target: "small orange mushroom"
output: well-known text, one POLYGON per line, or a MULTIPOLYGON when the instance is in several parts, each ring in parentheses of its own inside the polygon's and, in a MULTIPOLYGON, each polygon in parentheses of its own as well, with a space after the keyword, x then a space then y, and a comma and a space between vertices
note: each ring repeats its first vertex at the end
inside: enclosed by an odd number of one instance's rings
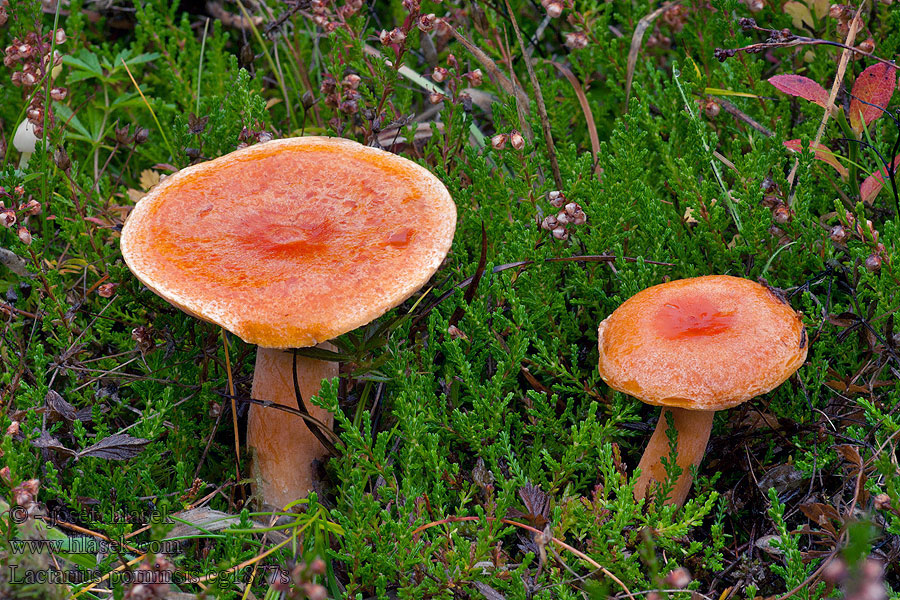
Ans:
POLYGON ((786 302, 765 286, 742 278, 716 275, 672 281, 645 289, 625 302, 599 325, 599 373, 609 386, 649 404, 663 406, 657 426, 639 463, 640 473, 633 492, 637 501, 648 496, 653 482, 665 482, 666 474, 661 458, 669 455, 666 413, 671 413, 677 433, 677 464, 683 469, 667 502, 682 506, 693 482, 689 469, 702 461, 710 434, 715 411, 730 408, 777 387, 802 365, 807 355, 807 337, 801 318, 786 302))
MULTIPOLYGON (((247 147, 220 158, 184 169, 164 181, 138 202, 123 228, 120 247, 128 267, 148 288, 191 315, 218 324, 258 347, 252 397, 292 407, 296 406, 293 372, 295 360, 300 391, 306 399, 318 392, 322 379, 337 376, 337 364, 292 356, 286 349, 314 346, 370 322, 409 297, 432 277, 448 252, 455 232, 456 208, 445 186, 425 168, 391 153, 339 138, 307 137, 278 140, 247 147)), ((248 444, 255 449, 254 471, 264 503, 280 507, 307 494, 313 487, 313 461, 326 453, 302 418, 254 405, 249 414, 248 444)), ((332 415, 310 406, 311 415, 330 426, 332 415)))

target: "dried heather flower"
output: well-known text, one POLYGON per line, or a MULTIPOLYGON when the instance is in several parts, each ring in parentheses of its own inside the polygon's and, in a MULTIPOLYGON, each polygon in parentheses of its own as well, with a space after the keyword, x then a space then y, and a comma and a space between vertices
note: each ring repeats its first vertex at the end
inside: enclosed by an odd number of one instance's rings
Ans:
POLYGON ((359 86, 361 79, 359 75, 352 73, 345 76, 342 81, 342 85, 345 89, 349 89, 356 90, 359 86))
POLYGON ((789 223, 792 219, 792 213, 791 209, 784 204, 779 204, 772 210, 773 219, 776 223, 783 224, 789 223))
POLYGON ((565 38, 565 44, 569 49, 574 50, 586 48, 589 43, 588 37, 582 31, 568 32, 565 38))
POLYGON ((6 209, 1 211, 0 212, 0 226, 3 226, 5 228, 9 228, 15 225, 17 221, 16 213, 11 209, 6 209))
POLYGON ((406 40, 406 36, 399 28, 395 28, 390 32, 389 37, 390 43, 397 44, 401 44, 406 40))
POLYGON ((501 150, 505 147, 508 140, 507 134, 497 134, 491 137, 491 145, 493 149, 497 150, 501 150))
POLYGON ((111 298, 115 293, 119 285, 118 283, 106 283, 99 286, 97 290, 98 295, 104 298, 111 298))
POLYGON ((418 20, 417 27, 423 32, 429 32, 433 30, 435 26, 437 18, 434 13, 430 13, 425 15, 421 15, 418 20))
POLYGON ((483 75, 481 70, 477 68, 465 74, 464 76, 472 87, 479 87, 483 82, 483 75))
POLYGON ((519 132, 514 130, 509 137, 510 143, 513 148, 517 150, 522 150, 525 145, 525 140, 523 136, 519 132))
POLYGON ((882 265, 882 261, 881 257, 876 254, 872 254, 866 259, 865 263, 866 269, 872 272, 876 272, 880 271, 882 265))
POLYGON ((31 245, 33 239, 31 234, 29 230, 24 226, 20 226, 18 229, 17 234, 20 241, 26 245, 31 245))
POLYGON ((566 197, 563 191, 555 190, 548 192, 547 197, 548 202, 553 206, 557 208, 560 208, 566 204, 566 197))

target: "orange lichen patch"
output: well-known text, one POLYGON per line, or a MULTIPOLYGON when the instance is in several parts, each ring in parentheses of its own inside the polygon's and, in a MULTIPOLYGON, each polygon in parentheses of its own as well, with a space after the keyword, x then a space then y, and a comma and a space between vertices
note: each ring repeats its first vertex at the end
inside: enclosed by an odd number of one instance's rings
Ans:
POLYGON ((671 405, 694 410, 719 410, 731 407, 775 388, 790 376, 805 360, 807 352, 805 332, 800 317, 766 287, 748 280, 729 276, 709 276, 669 282, 643 290, 624 303, 599 326, 599 368, 602 378, 613 388, 637 397, 650 404, 671 405))
POLYGON ((148 287, 187 312, 222 325, 249 343, 283 348, 313 345, 365 324, 406 299, 430 278, 448 251, 455 230, 456 208, 443 185, 428 170, 395 155, 338 138, 306 137, 280 140, 246 148, 218 159, 183 170, 164 181, 137 204, 122 232, 122 253, 130 268, 148 287))

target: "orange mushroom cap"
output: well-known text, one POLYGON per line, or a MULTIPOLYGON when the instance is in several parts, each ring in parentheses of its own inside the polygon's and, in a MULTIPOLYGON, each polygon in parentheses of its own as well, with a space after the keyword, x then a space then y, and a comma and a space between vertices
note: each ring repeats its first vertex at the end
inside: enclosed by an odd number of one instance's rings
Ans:
POLYGON ((270 348, 308 347, 364 325, 408 298, 434 274, 449 250, 455 230, 456 208, 445 186, 425 168, 393 154, 340 138, 305 137, 279 140, 252 146, 183 170, 164 180, 136 204, 121 233, 121 252, 131 271, 150 289, 188 313, 223 326, 247 342, 270 348))
POLYGON ((802 365, 807 355, 807 337, 800 317, 788 304, 763 285, 738 277, 716 275, 672 281, 645 289, 622 304, 599 325, 599 373, 609 386, 650 404, 708 411, 727 409, 773 389, 782 383, 802 365))

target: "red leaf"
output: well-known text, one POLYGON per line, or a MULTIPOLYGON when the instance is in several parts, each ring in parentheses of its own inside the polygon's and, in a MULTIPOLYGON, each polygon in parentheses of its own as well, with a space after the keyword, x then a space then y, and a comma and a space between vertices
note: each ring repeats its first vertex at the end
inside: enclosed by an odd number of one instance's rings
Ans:
MULTIPOLYGON (((842 177, 846 177, 848 173, 847 169, 837 161, 833 152, 822 144, 818 144, 815 151, 814 158, 827 163, 837 170, 842 177)), ((801 140, 796 139, 783 142, 784 146, 793 151, 802 153, 801 140)))
POLYGON ((896 68, 883 63, 879 63, 864 70, 855 80, 852 90, 852 98, 850 106, 850 121, 852 129, 859 135, 864 127, 881 115, 883 111, 877 107, 886 108, 890 101, 896 86, 896 68), (862 103, 867 102, 877 106, 872 106, 862 103))
POLYGON ((823 87, 811 79, 803 76, 789 74, 773 76, 767 81, 781 91, 790 95, 800 97, 819 105, 823 107, 827 106, 828 93, 823 87))
MULTIPOLYGON (((860 187, 860 195, 863 202, 870 205, 872 204, 879 193, 885 182, 888 175, 888 168, 882 168, 871 175, 864 180, 860 187)), ((900 163, 900 154, 894 158, 893 165, 895 172, 900 163)))

